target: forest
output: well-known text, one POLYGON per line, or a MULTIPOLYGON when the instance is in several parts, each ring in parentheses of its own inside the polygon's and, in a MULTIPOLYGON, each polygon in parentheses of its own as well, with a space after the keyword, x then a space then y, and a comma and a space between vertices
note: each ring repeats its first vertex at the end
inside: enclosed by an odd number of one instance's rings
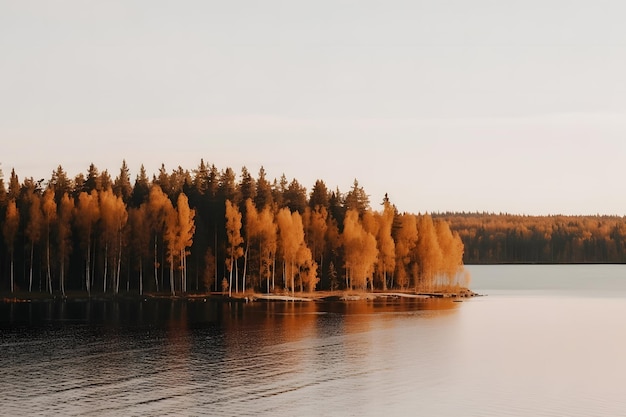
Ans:
POLYGON ((355 179, 350 191, 329 190, 323 180, 317 180, 309 191, 295 179, 288 181, 284 174, 278 179, 268 180, 263 166, 255 178, 244 166, 238 176, 232 168, 219 169, 202 161, 191 171, 179 167, 169 173, 164 165, 150 178, 142 165, 133 183, 125 160, 115 178, 91 164, 86 172, 71 177, 59 165, 48 180, 20 179, 13 169, 7 181, 0 174, 0 290, 7 292, 35 292, 66 295, 69 291, 89 294, 150 293, 179 294, 215 292, 230 295, 247 292, 310 292, 318 290, 381 290, 396 289, 427 292, 442 291, 468 285, 469 275, 463 268, 463 244, 459 233, 451 230, 446 220, 423 214, 400 213, 385 194, 373 210, 368 195, 355 179))
POLYGON ((561 215, 545 216, 529 216, 505 214, 479 213, 433 213, 434 218, 448 222, 452 230, 460 235, 465 247, 464 264, 531 263, 626 263, 626 218, 617 216, 565 216, 561 215))

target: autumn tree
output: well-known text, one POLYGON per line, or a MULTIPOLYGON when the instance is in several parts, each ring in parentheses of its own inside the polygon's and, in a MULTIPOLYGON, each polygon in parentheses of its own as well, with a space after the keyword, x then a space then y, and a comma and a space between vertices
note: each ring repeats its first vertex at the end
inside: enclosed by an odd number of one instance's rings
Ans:
POLYGON ((65 298, 65 276, 66 268, 72 249, 72 233, 71 229, 72 219, 74 212, 74 200, 66 193, 64 193, 58 206, 57 225, 57 245, 59 264, 59 281, 62 294, 65 298))
POLYGON ((270 292, 270 275, 272 278, 272 289, 274 288, 275 280, 275 263, 277 248, 277 225, 274 220, 274 215, 270 206, 266 206, 262 211, 258 213, 258 224, 259 252, 260 258, 259 275, 262 279, 263 275, 266 279, 267 292, 270 292))
POLYGON ((19 226, 20 218, 19 210, 18 210, 15 199, 10 199, 7 206, 3 227, 3 235, 9 251, 10 261, 10 288, 11 292, 14 292, 14 283, 15 279, 14 274, 14 251, 15 241, 19 226))
POLYGON ((160 264, 158 260, 158 253, 159 242, 164 243, 164 239, 168 222, 172 222, 172 214, 174 210, 171 202, 167 196, 158 185, 154 185, 150 188, 148 200, 145 204, 147 209, 149 229, 152 237, 154 252, 154 274, 155 284, 157 292, 162 285, 159 287, 158 271, 160 264))
POLYGON ((29 292, 32 292, 33 273, 34 265, 34 248, 39 242, 41 238, 43 218, 42 216, 41 201, 40 195, 34 192, 30 191, 27 197, 29 205, 28 213, 29 213, 28 219, 25 230, 25 235, 29 242, 30 246, 29 278, 29 292))
POLYGON ((376 270, 382 285, 383 290, 387 290, 388 275, 393 274, 395 267, 395 243, 392 234, 392 230, 395 213, 395 210, 386 197, 383 205, 383 209, 382 213, 375 213, 375 219, 378 224, 376 236, 379 257, 376 270))
POLYGON ((104 250, 103 291, 106 292, 107 288, 108 267, 110 263, 113 268, 112 281, 112 286, 115 293, 119 292, 120 273, 122 256, 123 242, 123 229, 128 219, 128 213, 125 205, 121 197, 115 196, 111 188, 109 188, 99 193, 100 207, 100 213, 102 228, 101 238, 104 250))
POLYGON ((189 207, 188 198, 183 192, 178 196, 176 209, 177 217, 176 228, 176 233, 174 237, 174 245, 170 248, 175 251, 180 259, 181 281, 181 288, 183 292, 187 292, 187 255, 189 255, 188 249, 193 243, 193 236, 195 232, 195 224, 194 219, 195 215, 195 211, 189 207))
MULTIPOLYGON (((236 206, 229 200, 225 201, 226 230, 228 243, 226 265, 229 275, 229 296, 232 296, 232 287, 233 269, 236 268, 236 262, 243 254, 243 250, 241 246, 243 239, 241 236, 242 221, 241 223, 241 214, 236 206)), ((238 277, 235 278, 238 282, 238 277)))
POLYGON ((416 291, 420 287, 429 290, 434 290, 435 280, 437 276, 442 270, 441 266, 443 259, 443 255, 438 240, 432 217, 428 213, 418 217, 417 228, 418 226, 419 235, 416 247, 416 252, 419 265, 419 277, 422 282, 415 277, 415 285, 416 291))
POLYGON ((300 290, 303 291, 304 287, 311 291, 317 283, 317 265, 312 258, 311 251, 306 245, 304 238, 304 230, 301 215, 297 212, 291 213, 288 208, 282 208, 276 215, 278 230, 279 242, 283 258, 283 275, 286 287, 291 289, 292 293, 295 293, 295 279, 297 274, 300 285, 300 290))
POLYGON ((89 295, 91 294, 92 274, 91 275, 92 263, 92 245, 96 224, 100 216, 100 207, 98 194, 94 189, 89 193, 83 191, 79 194, 76 209, 75 223, 77 228, 80 245, 85 255, 85 283, 86 289, 89 295))
POLYGON ((52 230, 57 218, 57 205, 55 201, 55 192, 49 187, 43 194, 42 208, 43 220, 43 228, 45 232, 46 246, 46 287, 52 295, 53 288, 52 284, 50 252, 51 250, 51 237, 52 230))
POLYGON ((441 220, 435 220, 434 223, 438 243, 442 253, 441 266, 441 274, 447 278, 447 283, 448 287, 452 287, 454 284, 458 274, 462 271, 463 265, 463 244, 457 232, 453 234, 450 229, 448 223, 441 220))
POLYGON ((409 264, 411 261, 411 254, 414 250, 417 244, 418 239, 417 222, 415 215, 405 213, 397 217, 397 226, 394 231, 395 255, 395 261, 396 265, 395 272, 395 279, 396 285, 400 288, 407 288, 409 281, 409 264))
POLYGON ((139 273, 138 279, 139 295, 143 294, 144 280, 143 268, 144 266, 144 259, 148 258, 151 236, 148 209, 146 204, 143 204, 137 208, 130 208, 128 211, 128 217, 130 229, 130 243, 136 258, 137 266, 139 273))
POLYGON ((359 213, 355 208, 347 212, 344 221, 344 229, 342 235, 342 242, 345 254, 346 280, 346 286, 350 288, 366 289, 368 282, 372 283, 372 276, 377 259, 378 253, 375 236, 365 230, 359 219, 359 213))
POLYGON ((321 271, 323 269, 324 261, 324 254, 326 247, 326 235, 328 228, 328 213, 326 208, 321 205, 317 205, 313 210, 307 207, 303 215, 303 223, 304 223, 307 245, 311 250, 313 259, 315 259, 321 271))

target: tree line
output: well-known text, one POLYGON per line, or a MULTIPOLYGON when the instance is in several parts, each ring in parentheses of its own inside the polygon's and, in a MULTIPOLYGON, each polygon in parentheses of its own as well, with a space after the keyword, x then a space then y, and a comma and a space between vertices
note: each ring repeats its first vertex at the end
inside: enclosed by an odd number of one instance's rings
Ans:
POLYGON ((432 216, 449 223, 452 230, 459 234, 465 247, 464 260, 466 264, 519 263, 626 263, 626 218, 618 216, 565 216, 561 215, 543 216, 531 216, 485 213, 439 213, 432 216))
POLYGON ((0 288, 10 291, 66 292, 70 290, 91 293, 156 292, 181 293, 215 291, 238 293, 251 290, 259 292, 285 292, 346 289, 385 290, 392 288, 433 291, 467 284, 468 276, 463 269, 463 244, 458 233, 452 231, 446 221, 425 215, 400 213, 385 195, 377 211, 370 207, 369 197, 356 179, 349 192, 330 191, 323 180, 317 180, 309 193, 296 179, 288 181, 285 176, 269 181, 262 166, 255 179, 244 166, 238 178, 231 168, 219 170, 201 160, 199 166, 191 171, 179 167, 169 173, 163 165, 150 179, 142 165, 133 185, 125 160, 115 178, 91 164, 86 172, 72 178, 59 165, 47 181, 28 178, 21 182, 13 169, 6 185, 0 172, 0 226, 3 238, 0 243, 0 288))

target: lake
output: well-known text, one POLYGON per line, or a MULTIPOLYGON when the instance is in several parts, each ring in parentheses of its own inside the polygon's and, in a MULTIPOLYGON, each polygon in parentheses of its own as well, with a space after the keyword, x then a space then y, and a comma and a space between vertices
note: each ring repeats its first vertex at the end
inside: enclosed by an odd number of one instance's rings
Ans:
POLYGON ((626 416, 626 266, 602 265, 530 266, 470 266, 473 290, 487 295, 457 303, 450 300, 404 300, 303 303, 222 303, 158 300, 0 304, 0 415, 187 415, 348 416, 413 415, 436 416, 626 416))

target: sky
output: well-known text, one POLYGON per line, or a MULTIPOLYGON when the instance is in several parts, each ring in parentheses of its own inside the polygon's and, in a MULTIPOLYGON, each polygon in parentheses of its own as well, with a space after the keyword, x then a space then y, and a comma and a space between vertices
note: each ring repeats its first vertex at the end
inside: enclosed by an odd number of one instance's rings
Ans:
POLYGON ((6 179, 13 168, 20 177, 48 178, 59 164, 72 176, 86 172, 91 163, 115 176, 126 159, 134 179, 142 163, 151 175, 163 164, 169 172, 179 166, 192 171, 202 159, 221 170, 231 166, 239 174, 244 165, 255 177, 262 165, 269 178, 295 178, 309 190, 319 178, 331 189, 349 190, 356 178, 376 208, 386 192, 401 212, 481 211, 536 215, 557 214, 626 214, 626 24, 626 1, 531 0, 281 1, 40 0, 0 0, 0 166, 6 179))

